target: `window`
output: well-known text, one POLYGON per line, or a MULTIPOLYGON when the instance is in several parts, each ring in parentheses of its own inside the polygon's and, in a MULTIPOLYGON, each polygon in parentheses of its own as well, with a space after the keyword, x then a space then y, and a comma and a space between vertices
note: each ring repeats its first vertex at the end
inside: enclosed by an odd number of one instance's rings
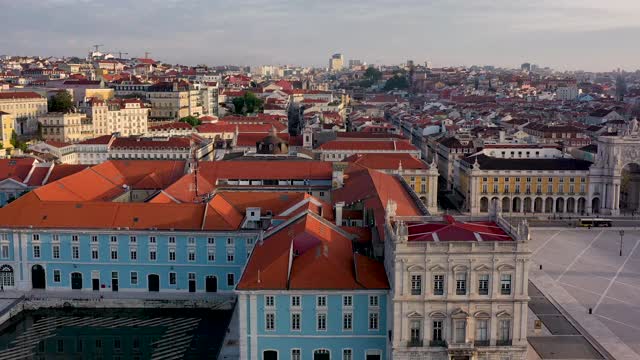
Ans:
POLYGON ((252 246, 254 243, 254 239, 252 238, 247 238, 246 241, 246 245, 248 246, 252 246))
POLYGON ((466 329, 466 320, 455 320, 454 323, 454 342, 457 343, 465 343, 466 329))
POLYGON ((92 235, 91 238, 91 242, 96 243, 98 242, 98 236, 96 235, 92 235))
POLYGON ((57 283, 61 282, 61 274, 60 270, 54 270, 53 273, 53 280, 56 284, 57 283))
POLYGON ((466 273, 457 273, 456 276, 456 295, 466 295, 466 273))
POLYGON ((188 261, 193 262, 197 259, 196 258, 195 250, 191 249, 188 252, 188 261))
POLYGON ((353 314, 349 312, 350 313, 343 313, 343 330, 352 330, 352 328, 353 314))
POLYGON ((130 252, 130 260, 137 260, 137 249, 131 249, 130 252))
POLYGON ((434 320, 433 323, 432 332, 433 332, 432 336, 432 340, 435 341, 442 341, 443 339, 442 335, 443 333, 443 321, 441 320, 434 320))
POLYGON ((177 283, 177 276, 176 272, 169 272, 169 284, 172 285, 176 285, 177 283))
POLYGON ((316 316, 317 331, 325 331, 326 329, 326 313, 319 313, 316 316))
POLYGON ((137 237, 135 236, 130 236, 130 243, 135 243, 133 244, 137 243, 137 237))
POLYGON ((292 349, 291 352, 291 360, 301 360, 301 350, 299 349, 292 349))
POLYGON ((227 250, 227 262, 234 262, 234 249, 232 248, 228 249, 227 250))
POLYGON ((156 237, 154 236, 150 236, 149 239, 149 243, 152 244, 156 244, 156 237))
POLYGON ((40 246, 38 245, 34 245, 33 248, 33 257, 37 259, 40 258, 40 246))
POLYGON ((327 300, 326 296, 317 296, 316 301, 316 307, 321 308, 323 308, 327 306, 327 300))
POLYGON ((149 252, 149 260, 152 261, 156 261, 157 259, 157 253, 156 249, 150 249, 149 252))
POLYGON ((79 246, 72 246, 72 258, 75 259, 79 259, 79 246))
POLYGON ((52 257, 55 259, 59 259, 60 257, 60 246, 58 245, 53 245, 52 248, 52 257))
POLYGON ((213 237, 208 237, 207 242, 208 245, 215 245, 215 238, 213 237))
POLYGON ((343 349, 343 353, 342 360, 353 360, 352 350, 350 349, 343 349))
POLYGON ((353 305, 353 297, 350 295, 345 295, 347 296, 343 296, 343 307, 352 307, 353 305))
POLYGON ((433 279, 433 291, 434 295, 443 295, 444 275, 434 275, 433 279))
POLYGON ((379 324, 379 316, 377 312, 370 312, 368 316, 368 329, 371 330, 378 330, 379 324))
POLYGON ((33 234, 32 237, 33 241, 40 241, 40 239, 39 234, 33 234))
POLYGON ((488 295, 489 283, 489 275, 487 274, 480 274, 479 276, 478 291, 479 295, 488 295))
POLYGON ((113 235, 111 236, 110 237, 110 242, 113 243, 117 243, 117 236, 113 235))
POLYGON ((477 319, 476 322, 476 331, 475 340, 478 341, 485 341, 489 340, 488 333, 488 320, 486 319, 477 319))
POLYGON ((176 240, 174 236, 170 236, 168 239, 168 243, 171 244, 175 244, 176 242, 176 240))
POLYGON ((79 236, 77 235, 72 235, 72 242, 79 242, 79 236))
POLYGON ((265 296, 265 307, 275 307, 275 297, 271 295, 267 295, 269 296, 265 296))
POLYGON ((379 297, 376 295, 372 295, 370 296, 369 297, 369 307, 378 307, 379 305, 379 297))
POLYGON ((210 248, 207 252, 207 260, 210 262, 215 262, 215 250, 211 249, 210 248))
POLYGON ((265 316, 265 330, 270 331, 276 330, 275 329, 275 314, 273 313, 266 313, 265 316))
POLYGON ((422 293, 422 276, 420 275, 411 275, 411 295, 421 295, 422 293))
POLYGON ((99 258, 99 253, 97 248, 92 248, 91 250, 91 254, 92 260, 98 260, 99 258))
POLYGON ((511 274, 502 274, 501 277, 501 294, 504 295, 510 295, 511 293, 511 274))
POLYGON ((230 273, 228 274, 227 275, 227 285, 232 287, 233 286, 235 285, 234 273, 230 273))
POLYGON ((189 237, 188 240, 188 245, 195 245, 196 242, 195 237, 189 237))
POLYGON ((227 238, 227 243, 226 241, 227 246, 233 246, 234 244, 234 239, 232 238, 227 238))
POLYGON ((134 271, 133 270, 130 274, 130 284, 133 285, 138 285, 138 272, 134 271))
POLYGON ((116 248, 112 248, 111 251, 111 260, 117 260, 118 258, 118 250, 116 248))
POLYGON ((176 250, 174 248, 170 248, 169 251, 169 261, 176 261, 176 250))
POLYGON ((294 295, 295 296, 291 296, 290 301, 291 299, 291 307, 300 307, 301 305, 301 301, 300 296, 294 295))
POLYGON ((499 328, 498 337, 500 341, 507 341, 511 340, 511 333, 510 335, 511 327, 511 320, 507 319, 502 319, 504 320, 499 320, 499 328))
POLYGON ((2 245, 1 250, 1 257, 5 259, 9 258, 9 246, 7 245, 2 245))
POLYGON ((422 321, 420 320, 411 320, 410 325, 410 340, 411 342, 416 343, 422 340, 421 330, 422 328, 422 321))
POLYGON ((291 316, 291 330, 295 331, 299 331, 300 329, 300 313, 292 313, 291 316))

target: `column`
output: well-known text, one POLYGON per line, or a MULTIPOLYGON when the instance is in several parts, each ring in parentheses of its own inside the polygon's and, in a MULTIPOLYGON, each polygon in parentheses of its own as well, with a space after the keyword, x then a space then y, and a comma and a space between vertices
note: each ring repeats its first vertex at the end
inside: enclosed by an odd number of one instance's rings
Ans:
POLYGON ((250 338, 250 343, 251 349, 250 351, 251 359, 255 360, 258 359, 258 347, 257 324, 257 295, 253 294, 249 296, 250 305, 249 303, 250 310, 248 311, 255 316, 252 320, 250 324, 250 332, 252 335, 250 338))

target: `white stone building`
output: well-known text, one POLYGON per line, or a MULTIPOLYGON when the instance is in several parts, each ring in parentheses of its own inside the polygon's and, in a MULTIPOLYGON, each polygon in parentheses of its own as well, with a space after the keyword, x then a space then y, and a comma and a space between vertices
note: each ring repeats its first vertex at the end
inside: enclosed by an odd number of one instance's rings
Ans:
POLYGON ((385 266, 391 286, 388 315, 391 343, 387 357, 397 360, 411 359, 458 360, 525 360, 527 345, 528 262, 530 253, 528 247, 528 225, 522 223, 514 229, 498 213, 489 218, 455 218, 446 215, 444 220, 431 217, 395 217, 395 203, 389 202, 387 212, 385 251, 385 266))

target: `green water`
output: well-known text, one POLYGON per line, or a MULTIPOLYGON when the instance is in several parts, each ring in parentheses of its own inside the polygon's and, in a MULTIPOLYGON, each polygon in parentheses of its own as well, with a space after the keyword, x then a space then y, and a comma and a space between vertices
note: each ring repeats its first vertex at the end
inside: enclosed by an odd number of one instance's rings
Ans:
POLYGON ((173 359, 215 359, 221 347, 231 316, 231 311, 199 309, 42 309, 35 311, 25 311, 3 325, 0 329, 0 360, 9 359, 109 359, 118 360, 162 358, 173 359))

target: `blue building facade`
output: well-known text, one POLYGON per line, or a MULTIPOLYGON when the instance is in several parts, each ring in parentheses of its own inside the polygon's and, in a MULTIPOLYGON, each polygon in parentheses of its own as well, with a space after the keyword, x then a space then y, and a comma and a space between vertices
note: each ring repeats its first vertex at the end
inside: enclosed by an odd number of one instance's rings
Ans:
POLYGON ((241 343, 241 358, 270 360, 283 359, 297 360, 302 359, 342 359, 347 360, 358 359, 377 360, 386 358, 387 345, 386 328, 387 291, 382 290, 374 291, 304 291, 272 292, 268 291, 246 294, 240 294, 238 303, 241 308, 240 333, 246 336, 241 343))
POLYGON ((0 282, 6 288, 14 288, 26 290, 34 288, 49 289, 71 289, 93 291, 161 291, 194 292, 229 292, 233 291, 260 231, 207 232, 131 231, 63 230, 39 229, 20 230, 12 229, 0 229, 0 282))

